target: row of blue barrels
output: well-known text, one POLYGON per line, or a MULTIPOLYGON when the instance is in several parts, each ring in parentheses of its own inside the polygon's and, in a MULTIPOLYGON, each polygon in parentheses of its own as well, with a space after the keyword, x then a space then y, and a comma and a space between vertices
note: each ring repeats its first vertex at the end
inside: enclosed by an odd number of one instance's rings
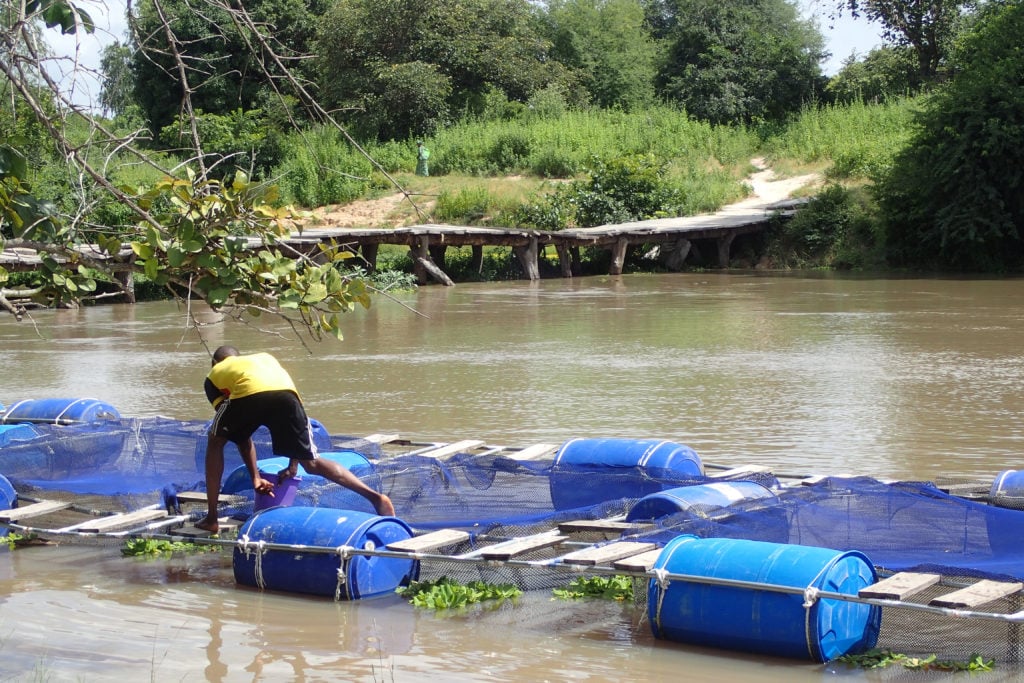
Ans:
MULTIPOLYGON (((659 574, 714 579, 719 585, 690 580, 649 580, 648 611, 652 631, 656 638, 685 643, 824 662, 849 653, 861 652, 876 645, 881 619, 880 607, 824 597, 805 602, 811 590, 853 595, 876 580, 875 570, 867 558, 858 552, 734 539, 701 539, 694 536, 678 536, 664 547, 654 567, 659 574), (751 582, 763 588, 753 588, 741 582, 751 582), (785 593, 771 587, 795 589, 785 593)), ((328 508, 272 507, 256 513, 241 527, 232 562, 237 583, 263 589, 302 593, 354 600, 389 594, 419 577, 419 562, 413 558, 333 553, 309 553, 304 546, 374 550, 413 536, 408 524, 397 518, 328 508), (262 551, 261 544, 279 544, 274 550, 262 551), (294 553, 279 546, 296 546, 294 553)))

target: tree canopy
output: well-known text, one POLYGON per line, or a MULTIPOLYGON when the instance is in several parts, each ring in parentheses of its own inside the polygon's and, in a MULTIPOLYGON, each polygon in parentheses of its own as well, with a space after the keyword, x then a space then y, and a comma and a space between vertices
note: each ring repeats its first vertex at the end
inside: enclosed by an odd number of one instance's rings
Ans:
POLYGON ((1024 34, 1024 4, 1009 3, 990 6, 965 42, 959 70, 950 83, 927 101, 912 142, 897 157, 894 167, 878 184, 880 203, 887 219, 890 249, 897 264, 990 271, 1019 268, 1024 262, 1024 238, 1019 230, 1024 223, 1024 117, 1024 52, 1020 48, 1020 36, 1024 34))

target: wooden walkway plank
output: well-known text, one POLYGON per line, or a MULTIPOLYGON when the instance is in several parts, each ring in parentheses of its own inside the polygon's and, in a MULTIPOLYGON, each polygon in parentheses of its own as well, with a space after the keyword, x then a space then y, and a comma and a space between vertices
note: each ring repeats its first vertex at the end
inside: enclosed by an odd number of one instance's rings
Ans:
POLYGON ((956 608, 972 608, 1013 594, 1021 590, 1024 584, 1020 583, 1011 583, 988 580, 981 580, 971 586, 931 600, 929 604, 933 606, 956 608))
POLYGON ((484 440, 464 440, 417 453, 420 456, 436 458, 442 458, 462 452, 468 451, 484 444, 484 440))
POLYGON ((558 530, 563 533, 586 533, 590 532, 603 533, 616 533, 621 534, 627 531, 637 531, 652 528, 652 523, 627 522, 608 520, 574 520, 558 524, 558 530))
POLYGON ((44 500, 37 503, 12 509, 0 511, 0 522, 16 522, 21 520, 43 515, 62 510, 69 507, 73 504, 69 502, 44 500))
POLYGON ((771 472, 771 468, 766 466, 746 465, 707 475, 711 479, 734 479, 745 475, 771 472))
POLYGON ((558 450, 561 446, 554 444, 550 444, 540 443, 515 451, 509 453, 504 456, 514 460, 526 461, 539 459, 558 450))
POLYGON ((444 529, 388 544, 386 549, 402 552, 414 553, 431 551, 442 547, 456 544, 470 539, 470 534, 464 531, 449 529, 444 529))
POLYGON ((165 509, 144 508, 130 513, 118 514, 97 517, 56 531, 62 532, 75 531, 85 533, 97 533, 130 526, 169 516, 165 509))
MULTIPOLYGON (((180 503, 201 503, 205 504, 207 501, 207 496, 206 492, 200 491, 183 491, 174 495, 180 503)), ((249 499, 244 496, 229 494, 220 494, 218 501, 220 505, 235 505, 249 502, 249 499)))
POLYGON ((595 546, 572 552, 558 559, 563 564, 586 566, 592 566, 609 563, 613 561, 647 552, 658 547, 655 543, 622 541, 600 546, 595 546))
MULTIPOLYGON (((207 538, 213 535, 209 531, 197 528, 193 524, 179 529, 171 530, 167 533, 172 536, 178 536, 186 538, 207 538)), ((240 525, 239 521, 229 517, 222 517, 217 520, 220 528, 218 534, 236 530, 240 525)))
POLYGON ((938 583, 941 577, 935 574, 930 574, 907 572, 901 572, 870 586, 858 590, 858 596, 864 598, 871 598, 897 600, 903 600, 924 590, 929 587, 938 583))
POLYGON ((384 434, 376 433, 365 436, 363 440, 380 445, 398 440, 401 436, 398 434, 384 434))
POLYGON ((653 567, 661 553, 663 549, 658 548, 640 554, 613 561, 612 565, 614 568, 626 571, 650 571, 653 567))
POLYGON ((568 540, 568 537, 561 534, 556 530, 551 530, 522 538, 516 538, 501 542, 460 555, 455 557, 459 560, 481 558, 491 560, 507 560, 524 553, 549 547, 559 545, 568 540))

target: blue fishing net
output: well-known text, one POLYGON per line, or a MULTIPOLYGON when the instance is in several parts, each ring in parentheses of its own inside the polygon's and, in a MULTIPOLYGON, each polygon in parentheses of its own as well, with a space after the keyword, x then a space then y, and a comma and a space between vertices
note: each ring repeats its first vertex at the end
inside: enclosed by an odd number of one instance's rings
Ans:
MULTIPOLYGON (((729 483, 730 477, 709 477, 692 467, 626 465, 596 461, 517 460, 501 453, 480 455, 463 453, 447 458, 383 453, 378 445, 352 436, 318 435, 320 447, 345 456, 351 470, 371 486, 390 495, 402 520, 421 531, 444 528, 464 529, 472 535, 514 535, 542 531, 561 521, 627 518, 636 505, 659 492, 674 491, 678 506, 652 519, 636 519, 623 538, 664 543, 680 534, 758 540, 861 551, 881 570, 918 571, 1001 580, 1024 580, 1024 553, 1018 540, 1024 535, 1024 512, 948 495, 929 482, 883 483, 871 478, 832 478, 810 485, 783 485, 770 473, 738 473, 731 479, 756 482, 770 494, 709 503, 706 495, 729 483)), ((123 418, 65 426, 37 424, 0 442, 0 472, 21 492, 58 491, 79 495, 108 496, 135 506, 161 502, 168 493, 205 489, 202 453, 208 428, 205 422, 150 418, 123 418)), ((323 479, 299 472, 303 479, 294 504, 371 511, 368 503, 356 494, 323 479)), ((268 434, 261 430, 254 437, 261 464, 274 462, 268 434)), ((243 465, 236 449, 229 447, 225 454, 225 480, 243 465)), ((238 514, 251 513, 252 505, 239 507, 238 514)), ((251 497, 243 484, 236 493, 251 497)))

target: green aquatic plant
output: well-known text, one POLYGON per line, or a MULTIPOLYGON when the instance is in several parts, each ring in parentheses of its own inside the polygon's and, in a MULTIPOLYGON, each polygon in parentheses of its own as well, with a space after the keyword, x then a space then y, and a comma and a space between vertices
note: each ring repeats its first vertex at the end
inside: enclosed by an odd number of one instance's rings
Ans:
POLYGON ((491 584, 481 581, 473 581, 463 584, 447 577, 442 577, 436 580, 414 581, 408 586, 396 588, 396 592, 417 607, 436 610, 463 608, 471 604, 487 601, 503 601, 516 598, 523 592, 512 584, 491 584))
POLYGON ((860 654, 850 654, 839 657, 837 661, 862 668, 883 668, 895 664, 911 670, 957 672, 961 671, 980 672, 992 671, 994 667, 994 660, 985 658, 977 653, 973 653, 967 661, 945 660, 939 660, 935 654, 922 657, 913 657, 881 648, 874 648, 860 654))
POLYGON ((594 577, 580 577, 575 579, 565 588, 559 588, 553 589, 553 595, 557 598, 565 600, 571 600, 591 597, 619 601, 624 601, 633 597, 633 580, 627 576, 614 576, 610 577, 596 576, 594 577))
POLYGON ((138 538, 127 540, 121 550, 123 556, 151 556, 178 552, 191 553, 216 551, 217 547, 210 545, 202 545, 188 542, 138 538))

